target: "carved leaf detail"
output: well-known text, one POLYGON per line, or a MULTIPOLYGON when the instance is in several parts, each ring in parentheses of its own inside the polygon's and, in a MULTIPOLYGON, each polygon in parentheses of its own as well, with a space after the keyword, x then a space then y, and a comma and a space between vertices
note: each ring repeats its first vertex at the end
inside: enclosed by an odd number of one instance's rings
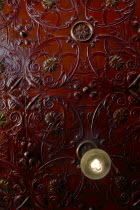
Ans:
POLYGON ((41 79, 38 77, 32 77, 32 79, 36 84, 41 85, 42 83, 41 79))
POLYGON ((16 110, 20 107, 18 105, 14 100, 10 99, 12 100, 9 99, 8 101, 9 109, 16 110))
POLYGON ((18 83, 19 85, 19 82, 23 79, 21 78, 18 79, 17 77, 12 77, 8 79, 7 84, 8 87, 11 87, 11 89, 14 88, 18 83))
POLYGON ((119 5, 120 1, 121 0, 106 0, 106 6, 109 7, 117 7, 119 5))

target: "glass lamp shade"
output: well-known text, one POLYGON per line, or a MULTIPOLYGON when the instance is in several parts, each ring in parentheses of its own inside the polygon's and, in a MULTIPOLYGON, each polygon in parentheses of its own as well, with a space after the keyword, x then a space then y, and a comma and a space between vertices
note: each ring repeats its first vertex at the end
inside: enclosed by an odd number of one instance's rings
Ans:
POLYGON ((104 177, 109 173, 111 166, 111 160, 108 154, 104 151, 100 149, 94 149, 87 151, 83 156, 81 160, 80 166, 82 171, 85 176, 91 179, 98 180, 96 179, 100 179, 104 177))

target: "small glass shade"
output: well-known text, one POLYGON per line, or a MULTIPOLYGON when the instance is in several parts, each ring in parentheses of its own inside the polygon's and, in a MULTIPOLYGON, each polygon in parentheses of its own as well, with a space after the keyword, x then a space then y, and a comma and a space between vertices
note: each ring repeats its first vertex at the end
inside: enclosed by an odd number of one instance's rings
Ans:
POLYGON ((108 154, 104 151, 100 149, 94 149, 87 151, 83 156, 81 160, 80 166, 82 171, 85 176, 91 179, 98 180, 96 179, 100 179, 104 177, 109 173, 111 166, 111 160, 108 154))

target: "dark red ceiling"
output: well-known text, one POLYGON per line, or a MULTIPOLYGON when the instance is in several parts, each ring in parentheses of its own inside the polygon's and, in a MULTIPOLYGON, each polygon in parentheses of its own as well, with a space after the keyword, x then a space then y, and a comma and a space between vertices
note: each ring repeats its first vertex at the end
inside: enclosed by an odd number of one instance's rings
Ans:
POLYGON ((123 210, 140 209, 140 11, 140 0, 130 0, 0 0, 0 210, 23 210, 60 209, 72 210, 76 209, 87 210, 123 210), (80 159, 85 152, 96 146, 108 153, 112 161, 111 169, 108 175, 103 179, 96 181, 85 178, 80 169, 80 159))

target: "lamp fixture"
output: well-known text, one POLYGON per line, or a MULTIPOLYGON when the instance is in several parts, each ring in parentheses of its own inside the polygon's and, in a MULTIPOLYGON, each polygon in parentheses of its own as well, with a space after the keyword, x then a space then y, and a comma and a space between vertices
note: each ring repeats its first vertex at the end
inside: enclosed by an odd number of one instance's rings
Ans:
POLYGON ((109 172, 111 167, 111 160, 108 154, 104 151, 100 149, 92 149, 88 151, 87 151, 83 156, 81 160, 80 166, 82 171, 85 176, 91 179, 97 180, 102 178, 106 176, 109 172))

